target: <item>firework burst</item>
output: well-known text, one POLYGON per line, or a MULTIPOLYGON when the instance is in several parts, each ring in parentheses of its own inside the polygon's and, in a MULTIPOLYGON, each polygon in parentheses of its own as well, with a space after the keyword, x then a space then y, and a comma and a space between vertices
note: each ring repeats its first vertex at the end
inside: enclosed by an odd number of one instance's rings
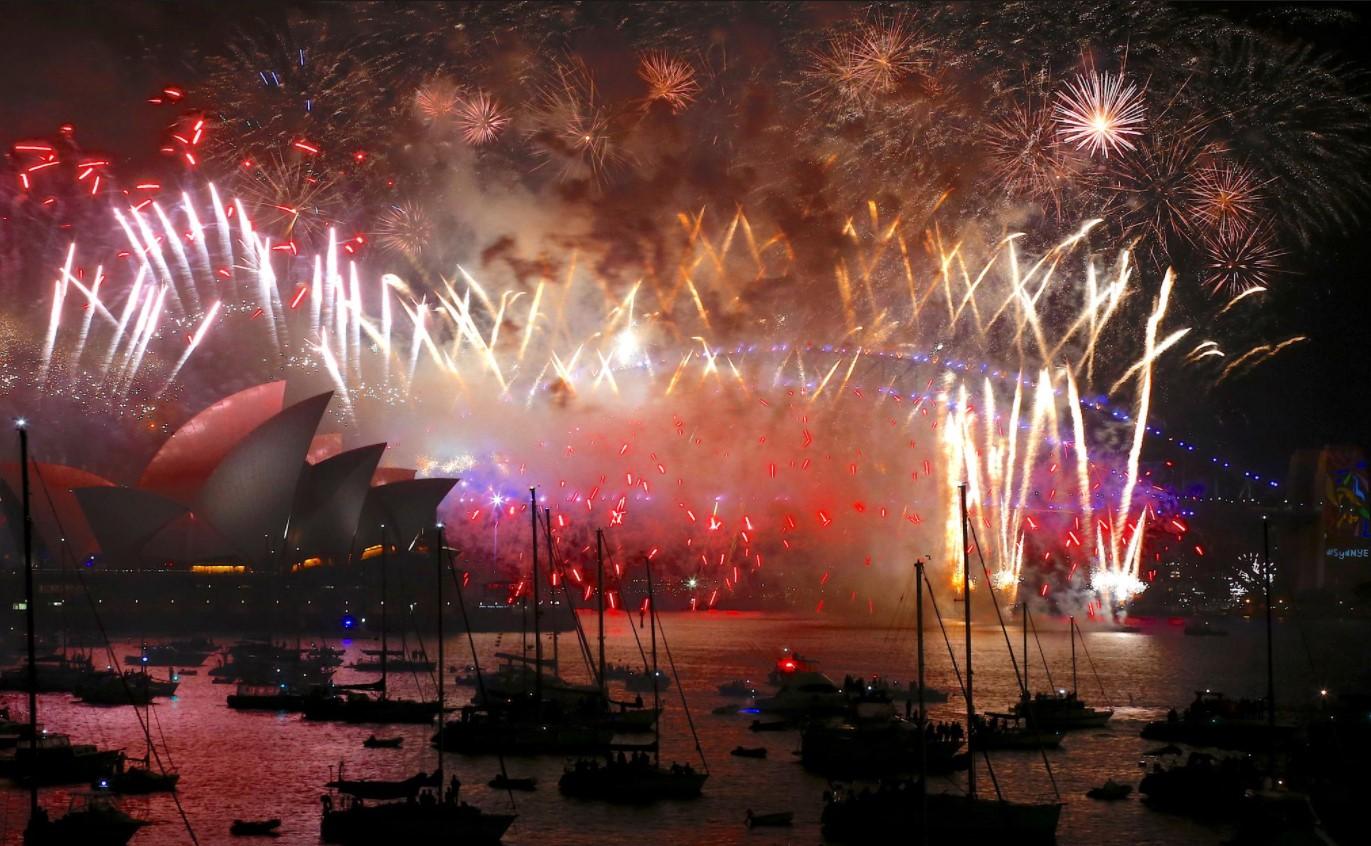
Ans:
POLYGON ((929 63, 925 57, 928 46, 922 30, 905 15, 863 23, 853 31, 840 32, 831 37, 825 47, 813 55, 810 75, 819 81, 822 90, 837 94, 842 103, 864 109, 873 106, 877 101, 894 93, 908 83, 928 78, 929 63))
POLYGON ((435 78, 425 82, 415 91, 414 102, 414 109, 419 118, 428 124, 434 124, 453 118, 457 113, 462 104, 460 92, 455 83, 443 78, 435 78))
POLYGON ((375 241, 383 250, 405 256, 411 261, 417 261, 425 250, 434 233, 434 225, 421 206, 411 202, 405 202, 390 207, 378 218, 374 230, 375 241))
POLYGON ((700 85, 696 78, 696 73, 691 64, 664 51, 652 51, 641 56, 637 72, 639 77, 648 85, 647 103, 661 102, 666 104, 674 115, 686 110, 695 99, 700 89, 700 85))
POLYGON ((478 91, 462 99, 456 111, 456 122, 465 142, 472 146, 483 146, 494 142, 502 133, 511 120, 501 109, 500 104, 490 95, 483 91, 478 91))
POLYGON ((1268 287, 1272 277, 1279 269, 1277 260, 1282 254, 1276 245, 1274 234, 1269 224, 1261 223, 1249 227, 1246 231, 1230 230, 1213 234, 1204 239, 1206 284, 1217 294, 1233 295, 1254 287, 1268 287))
POLYGON ((1220 233, 1243 233, 1256 222, 1263 202, 1262 184, 1250 169, 1226 162, 1201 169, 1196 175, 1189 190, 1189 207, 1192 215, 1211 230, 1220 233))
POLYGON ((270 233, 287 242, 306 242, 318 246, 329 228, 338 224, 345 206, 343 187, 337 177, 316 167, 312 161, 291 159, 278 155, 250 168, 239 168, 238 190, 244 200, 257 210, 256 219, 268 227, 270 233))
POLYGON ((542 87, 529 136, 537 154, 546 161, 560 163, 560 177, 568 179, 589 177, 597 181, 604 179, 610 166, 620 158, 617 142, 613 135, 610 109, 602 101, 590 71, 581 61, 558 63, 549 82, 542 87))
POLYGON ((1210 151, 1204 140, 1202 128, 1195 122, 1172 129, 1158 130, 1127 154, 1119 157, 1112 172, 1111 197, 1123 231, 1150 237, 1148 247, 1158 255, 1169 255, 1168 244, 1194 241, 1197 227, 1191 203, 1191 191, 1195 177, 1210 151))
POLYGON ((1123 75, 1107 73, 1079 74, 1058 93, 1054 111, 1060 137, 1063 141, 1091 154, 1104 157, 1135 149, 1135 139, 1141 135, 1146 115, 1146 108, 1142 92, 1134 83, 1127 81, 1123 75))
POLYGON ((1071 176, 1063 146, 1057 138, 1050 108, 1042 105, 1035 106, 1015 102, 1005 117, 987 125, 984 142, 991 167, 991 179, 1009 196, 1049 201, 1060 213, 1063 192, 1071 176))

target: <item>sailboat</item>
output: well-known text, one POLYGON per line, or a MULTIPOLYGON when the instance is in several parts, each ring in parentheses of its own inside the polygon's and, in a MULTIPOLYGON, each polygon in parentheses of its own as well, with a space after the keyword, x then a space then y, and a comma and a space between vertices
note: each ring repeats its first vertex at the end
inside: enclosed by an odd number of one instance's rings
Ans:
POLYGON ((117 769, 112 775, 95 783, 94 787, 107 789, 118 794, 144 794, 175 791, 179 778, 179 773, 154 770, 152 766, 154 755, 151 731, 150 699, 143 703, 144 712, 140 720, 145 736, 145 754, 141 761, 135 761, 131 766, 121 759, 117 769))
MULTIPOLYGON (((630 758, 621 747, 616 758, 611 750, 607 751, 605 760, 581 759, 564 771, 558 782, 561 793, 574 797, 629 803, 646 803, 662 799, 687 799, 699 797, 708 775, 707 771, 697 771, 689 764, 673 764, 663 769, 660 760, 660 720, 654 722, 654 739, 649 752, 641 747, 633 748, 630 758)), ((651 563, 647 560, 645 566, 648 595, 648 615, 651 622, 651 679, 657 679, 657 609, 654 599, 651 563)), ((652 687, 654 711, 660 709, 660 691, 655 683, 652 687)), ((597 531, 597 547, 603 537, 597 531)))
MULTIPOLYGON (((878 791, 857 793, 839 789, 828 792, 822 818, 824 837, 839 842, 868 842, 889 837, 908 837, 911 832, 919 832, 923 842, 933 842, 1054 844, 1062 803, 1016 803, 1002 799, 981 799, 977 792, 975 755, 979 748, 974 700, 971 640, 971 582, 965 486, 961 490, 965 651, 965 688, 968 756, 967 795, 928 793, 925 780, 883 783, 878 791)), ((919 684, 922 688, 922 588, 925 583, 923 560, 915 562, 918 583, 920 670, 919 684)))
MULTIPOLYGON (((603 667, 599 672, 600 686, 581 686, 565 683, 555 674, 555 662, 543 657, 541 615, 541 572, 539 566, 538 511, 535 490, 530 489, 534 657, 503 655, 507 663, 494 677, 481 677, 474 703, 461 709, 457 719, 448 722, 442 734, 447 750, 466 754, 555 755, 597 754, 608 749, 615 734, 651 730, 661 709, 633 707, 626 703, 611 703, 604 685, 603 667), (550 676, 544 668, 554 669, 550 676)), ((550 531, 545 535, 550 565, 552 548, 550 531)))
MULTIPOLYGON (((437 795, 444 782, 442 727, 440 722, 436 772, 424 781, 436 780, 436 788, 421 787, 396 801, 384 801, 369 804, 363 795, 340 788, 341 800, 335 803, 335 793, 325 794, 322 800, 321 837, 324 842, 348 845, 384 842, 451 842, 464 844, 497 844, 515 819, 514 815, 488 813, 459 800, 460 782, 454 777, 442 796, 437 795)), ((443 601, 443 583, 447 575, 443 560, 442 524, 438 524, 433 531, 432 545, 437 574, 436 605, 438 609, 437 673, 438 703, 440 714, 443 701, 444 652, 442 615, 443 601)))
POLYGON ((90 846, 124 846, 146 822, 125 814, 104 797, 97 794, 73 797, 66 814, 53 819, 39 803, 39 776, 45 757, 40 753, 37 700, 37 666, 35 652, 35 605, 32 548, 32 520, 29 483, 28 434, 25 423, 21 420, 16 424, 19 432, 22 486, 23 546, 25 569, 25 609, 28 661, 28 700, 29 712, 27 769, 23 758, 19 759, 21 771, 28 770, 30 817, 24 832, 24 843, 28 846, 63 846, 77 843, 90 846))
MULTIPOLYGON (((1103 727, 1115 715, 1112 708, 1099 709, 1088 706, 1078 695, 1076 645, 1076 637, 1083 637, 1073 617, 1069 617, 1071 639, 1072 689, 1045 693, 1039 692, 1030 696, 1026 680, 1019 702, 1010 707, 1010 715, 1023 720, 1029 729, 1049 732, 1103 727)), ((1027 677, 1028 665, 1027 634, 1030 613, 1026 601, 1021 605, 1024 616, 1024 670, 1027 677)))
POLYGON ((434 669, 433 662, 419 660, 417 656, 404 660, 402 651, 401 662, 393 661, 388 645, 387 590, 388 553, 389 543, 386 537, 386 526, 381 524, 381 645, 376 664, 380 672, 379 696, 373 697, 354 691, 344 691, 308 698, 304 704, 303 713, 306 720, 357 723, 384 723, 429 724, 440 711, 436 702, 388 697, 387 692, 388 672, 394 664, 399 663, 399 669, 428 671, 434 669))

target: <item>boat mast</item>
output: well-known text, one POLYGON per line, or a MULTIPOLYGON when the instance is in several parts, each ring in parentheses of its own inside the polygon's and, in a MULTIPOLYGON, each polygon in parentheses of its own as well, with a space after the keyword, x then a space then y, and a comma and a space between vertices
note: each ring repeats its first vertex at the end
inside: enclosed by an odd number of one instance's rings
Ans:
POLYGON ((971 798, 976 798, 976 770, 974 753, 975 723, 975 711, 973 694, 971 612, 971 597, 966 482, 959 484, 962 535, 963 569, 963 594, 966 662, 966 691, 968 758, 968 793, 971 798))
POLYGON ((387 684, 388 638, 386 605, 387 599, 388 546, 385 523, 380 524, 382 549, 381 554, 381 603, 380 614, 381 620, 380 691, 380 699, 386 699, 388 691, 387 684))
POLYGON ((535 662, 535 707, 540 715, 542 708, 542 648, 540 618, 540 587, 539 582, 537 522, 538 511, 535 488, 529 487, 532 549, 531 572, 533 603, 533 618, 535 662))
POLYGON ((920 740, 920 809, 919 842, 922 846, 927 843, 927 723, 925 713, 925 697, 924 690, 925 672, 923 599, 924 561, 920 558, 916 558, 916 629, 917 651, 917 728, 920 740))
POLYGON ((601 699, 608 700, 607 686, 605 646, 604 613, 604 574, 603 551, 603 534, 602 529, 596 528, 597 567, 597 610, 599 661, 599 680, 601 699))
MULTIPOLYGON (((554 563, 550 516, 550 508, 544 507, 544 524, 547 559, 547 565, 550 573, 553 573, 554 563)), ((552 621, 551 632, 553 652, 552 665, 554 675, 559 674, 558 632, 556 622, 552 621)), ((556 593, 554 588, 552 596, 555 597, 556 593)))
POLYGON ((1274 778, 1275 744, 1275 696, 1273 640, 1272 580, 1269 538, 1269 521, 1267 515, 1263 515, 1263 575, 1265 596, 1267 681, 1268 762, 1269 775, 1274 778))
POLYGON ((28 691, 30 766, 34 769, 29 773, 30 815, 30 825, 42 815, 39 799, 37 764, 37 677, 35 635, 35 608, 32 551, 32 526, 28 450, 28 435, 25 421, 21 420, 15 425, 19 433, 21 469, 23 551, 25 564, 25 597, 28 670, 28 691))
POLYGON ((1074 616, 1069 616, 1071 640, 1072 689, 1072 693, 1076 695, 1079 689, 1077 675, 1076 640, 1077 630, 1074 616))
POLYGON ((437 794, 441 799, 444 789, 444 773, 443 762, 445 721, 444 716, 444 654, 443 631, 443 584, 444 580, 443 553, 443 525, 440 521, 434 527, 434 545, 437 582, 436 588, 437 614, 437 700, 438 708, 437 755, 437 794))
POLYGON ((1026 702, 1031 698, 1029 679, 1029 666, 1030 662, 1028 641, 1029 627, 1029 610, 1027 598, 1022 599, 1021 607, 1023 618, 1023 629, 1022 633, 1023 647, 1023 696, 1026 702))
POLYGON ((656 615, 650 559, 646 559, 645 564, 645 571, 647 579, 648 603, 650 626, 652 689, 653 693, 654 729, 654 764, 660 766, 660 711, 659 688, 657 669, 656 615))

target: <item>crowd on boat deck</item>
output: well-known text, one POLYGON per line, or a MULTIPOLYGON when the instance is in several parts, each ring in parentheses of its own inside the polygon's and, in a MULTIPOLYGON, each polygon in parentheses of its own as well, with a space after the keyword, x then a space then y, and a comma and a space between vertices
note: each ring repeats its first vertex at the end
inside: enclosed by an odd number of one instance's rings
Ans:
POLYGON ((964 730, 961 724, 955 721, 931 722, 925 723, 925 733, 929 741, 962 741, 964 736, 964 730))
POLYGON ((908 778, 881 779, 875 791, 866 785, 859 790, 834 782, 824 794, 824 802, 829 803, 841 803, 849 801, 866 802, 877 800, 884 802, 897 799, 918 792, 921 786, 915 781, 908 778))

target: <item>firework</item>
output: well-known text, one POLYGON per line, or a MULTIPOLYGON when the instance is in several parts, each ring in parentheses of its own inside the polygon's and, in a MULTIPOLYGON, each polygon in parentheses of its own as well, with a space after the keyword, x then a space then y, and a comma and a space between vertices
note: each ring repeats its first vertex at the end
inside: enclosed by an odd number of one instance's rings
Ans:
POLYGON ((674 115, 683 111, 694 101, 700 89, 694 68, 687 62, 662 51, 652 51, 641 56, 637 72, 639 77, 648 85, 647 102, 664 102, 674 115))
POLYGON ((461 92, 453 82, 444 78, 437 77, 427 81, 416 89, 414 97, 414 108, 417 115, 427 124, 434 124, 455 117, 462 104, 461 92))
POLYGON ((1210 230, 1223 234, 1241 234, 1256 223, 1264 198, 1260 182, 1252 171, 1241 166, 1226 162, 1201 169, 1196 175, 1190 188, 1190 212, 1210 230))
POLYGON ((1078 75, 1058 92, 1054 108, 1059 134, 1063 141, 1091 154, 1104 157, 1135 149, 1135 140, 1142 134, 1146 113, 1146 108, 1142 93, 1135 83, 1127 81, 1123 75, 1106 72, 1078 75))
POLYGON ((573 61, 556 65, 549 80, 543 85, 529 136, 537 154, 545 160, 559 162, 562 179, 590 177, 602 181, 609 166, 619 159, 618 145, 611 128, 611 114, 608 106, 603 103, 591 73, 584 63, 573 61))
POLYGON ((239 170, 237 184, 240 193, 251 206, 259 210, 258 222, 266 224, 279 241, 289 243, 306 243, 318 246, 329 227, 339 223, 344 207, 344 192, 337 176, 318 167, 310 160, 273 155, 264 161, 239 170))
POLYGON ((1279 271, 1278 258, 1283 254, 1276 245, 1273 229, 1268 225, 1260 224, 1243 231, 1231 229, 1213 234, 1204 238, 1206 283, 1216 294, 1225 295, 1239 294, 1249 289, 1269 287, 1272 277, 1279 271))
POLYGON ((863 23, 852 30, 840 31, 830 37, 824 48, 813 54, 810 74, 819 81, 823 90, 837 95, 842 102, 860 108, 869 108, 879 100, 898 91, 909 82, 928 79, 929 63, 925 57, 929 47, 922 29, 905 15, 863 23))
POLYGON ((991 176, 1008 196, 1048 200, 1060 212, 1062 195, 1072 174, 1063 147, 1057 138, 1051 110, 1046 106, 1033 106, 1015 102, 1005 117, 988 125, 986 129, 985 142, 991 164, 991 176))
POLYGON ((434 225, 420 206, 410 201, 389 208, 378 219, 374 227, 374 236, 377 243, 382 249, 407 257, 410 261, 417 261, 427 246, 434 233, 434 225))
POLYGON ((466 143, 473 146, 480 146, 492 143, 499 137, 511 120, 501 109, 500 105, 488 92, 478 91, 461 99, 456 115, 457 125, 466 143))
POLYGON ((1193 241, 1199 228, 1192 200, 1196 176, 1211 153, 1200 126, 1191 123, 1177 128, 1159 129, 1128 154, 1116 159, 1109 188, 1120 223, 1131 234, 1149 236, 1147 247, 1161 255, 1169 255, 1168 244, 1193 241))

